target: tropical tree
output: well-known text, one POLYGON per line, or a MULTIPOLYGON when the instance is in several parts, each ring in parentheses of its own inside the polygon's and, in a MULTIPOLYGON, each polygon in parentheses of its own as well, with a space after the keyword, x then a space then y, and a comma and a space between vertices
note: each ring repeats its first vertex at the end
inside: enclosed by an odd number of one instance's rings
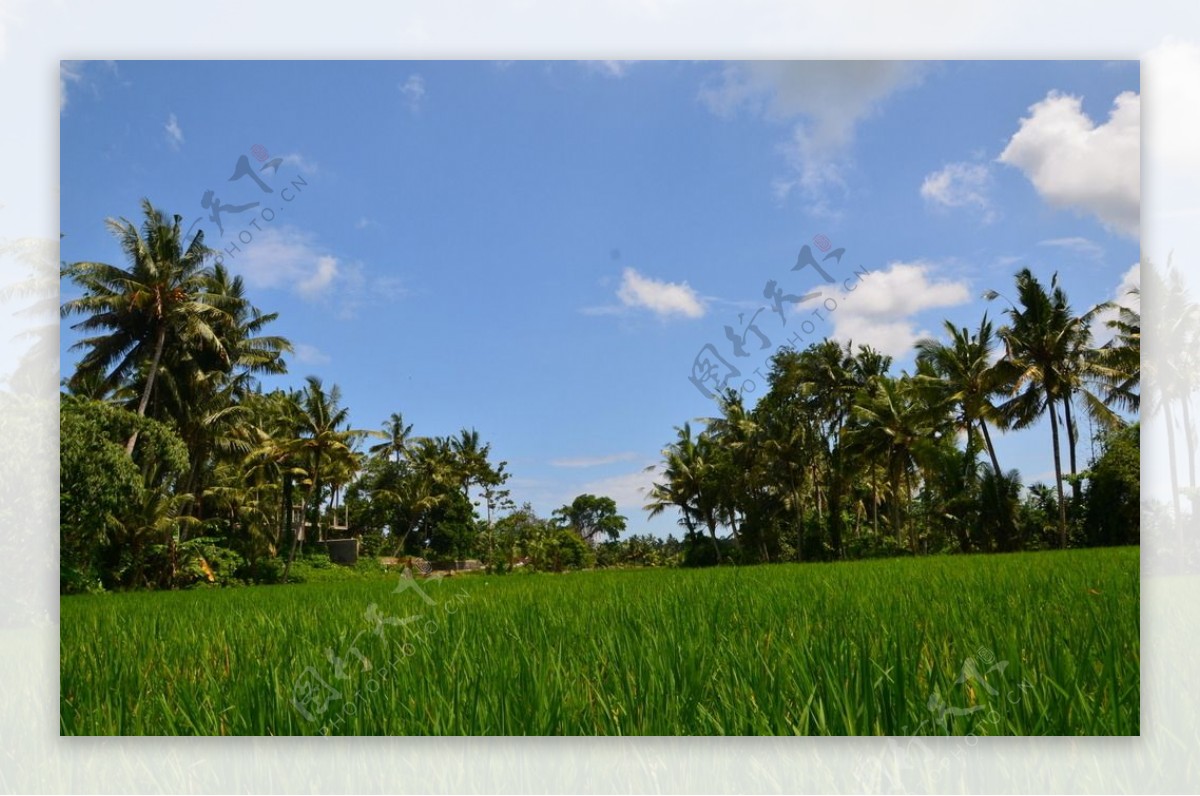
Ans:
MULTIPOLYGON (((311 516, 311 526, 319 531, 322 488, 336 480, 336 474, 351 471, 357 468, 358 458, 353 446, 362 437, 377 433, 347 428, 349 409, 341 405, 341 390, 335 385, 327 391, 319 377, 307 376, 305 388, 300 392, 296 416, 298 435, 284 443, 284 450, 295 455, 305 473, 307 489, 303 502, 302 516, 307 520, 311 516)), ((285 581, 296 551, 298 534, 293 535, 292 546, 284 572, 285 581)))
POLYGON ((1014 429, 1026 428, 1043 415, 1049 415, 1051 429, 1058 501, 1060 547, 1067 546, 1067 516, 1064 496, 1058 408, 1062 407, 1066 424, 1072 473, 1076 475, 1075 456, 1076 431, 1071 410, 1072 397, 1076 391, 1083 391, 1090 410, 1107 423, 1114 423, 1111 411, 1102 411, 1103 402, 1085 390, 1085 382, 1092 376, 1088 369, 1092 319, 1107 305, 1099 305, 1081 316, 1074 314, 1055 273, 1047 290, 1027 267, 1016 275, 1019 306, 1014 305, 1007 311, 1011 322, 998 332, 1006 347, 1006 354, 1001 369, 1012 396, 1000 406, 1001 413, 1014 429))
MULTIPOLYGON (((62 314, 87 316, 71 328, 90 334, 71 348, 85 350, 73 379, 97 379, 109 393, 137 379, 143 380, 135 413, 145 416, 167 346, 187 339, 191 345, 206 348, 225 363, 230 360, 216 329, 229 321, 223 310, 209 299, 210 272, 204 265, 214 252, 204 245, 202 230, 185 243, 181 216, 175 214, 170 221, 145 198, 142 202, 143 221, 140 228, 125 218, 106 221, 129 262, 124 268, 98 262, 76 262, 65 267, 62 272, 85 291, 82 296, 63 303, 62 314)), ((130 455, 139 435, 136 427, 125 446, 130 455)))
MULTIPOLYGON (((1196 445, 1196 431, 1191 415, 1191 405, 1197 385, 1195 374, 1200 367, 1194 352, 1200 340, 1200 307, 1192 300, 1186 285, 1178 270, 1172 269, 1169 262, 1166 270, 1161 270, 1148 261, 1143 261, 1141 271, 1142 289, 1159 310, 1150 316, 1147 334, 1152 350, 1158 352, 1159 356, 1148 356, 1145 361, 1148 368, 1143 413, 1147 418, 1162 413, 1166 433, 1173 512, 1176 528, 1181 528, 1180 481, 1178 470, 1178 430, 1182 430, 1186 449, 1189 486, 1196 487, 1195 449, 1196 445)), ((1138 340, 1140 350, 1140 321, 1139 317, 1138 340)))
POLYGON ((384 424, 383 428, 385 436, 384 441, 370 447, 369 452, 372 456, 393 457, 395 463, 399 464, 411 440, 412 424, 406 424, 401 413, 397 412, 391 414, 388 420, 384 424))
POLYGON ((1003 476, 988 427, 988 422, 1000 423, 1000 414, 992 400, 1004 390, 1000 370, 995 365, 993 354, 997 344, 992 325, 985 313, 977 330, 971 332, 948 321, 943 324, 950 338, 945 342, 929 338, 919 340, 916 345, 918 361, 926 361, 948 389, 947 399, 956 408, 959 424, 966 431, 968 450, 975 444, 975 432, 978 427, 995 474, 1003 476))
MULTIPOLYGON (((874 392, 860 394, 860 402, 854 406, 856 424, 849 434, 853 437, 852 445, 869 456, 880 456, 886 461, 891 495, 891 526, 898 542, 902 539, 901 495, 906 499, 912 496, 912 478, 920 449, 934 439, 938 432, 935 416, 918 399, 916 385, 911 377, 904 376, 898 379, 883 379, 878 381, 874 392)), ((909 521, 909 547, 914 554, 918 549, 916 530, 909 521)))
MULTIPOLYGON (((655 481, 649 491, 646 509, 652 518, 671 508, 679 509, 679 523, 686 529, 688 542, 693 544, 699 536, 699 528, 702 524, 708 527, 718 565, 720 561, 720 546, 716 536, 716 511, 714 498, 706 493, 706 477, 705 444, 703 435, 698 439, 693 436, 690 422, 676 428, 676 440, 663 450, 663 461, 659 481, 655 481)), ((656 467, 649 467, 646 471, 654 471, 656 467)))
POLYGON ((614 540, 626 529, 626 518, 618 513, 615 501, 609 497, 600 497, 590 494, 581 494, 574 499, 571 504, 565 505, 553 512, 552 517, 563 527, 573 530, 584 541, 594 544, 603 539, 614 540))

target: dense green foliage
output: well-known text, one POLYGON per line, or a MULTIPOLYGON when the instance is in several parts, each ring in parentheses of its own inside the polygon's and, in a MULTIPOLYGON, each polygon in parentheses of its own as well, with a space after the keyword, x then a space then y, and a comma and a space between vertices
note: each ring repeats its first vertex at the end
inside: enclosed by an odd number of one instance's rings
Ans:
POLYGON ((1139 733, 1139 559, 1136 547, 1027 554, 695 570, 667 569, 501 577, 487 575, 410 581, 337 569, 338 582, 162 594, 113 594, 64 597, 62 605, 61 731, 65 734, 861 734, 1091 735, 1139 733))
POLYGON ((751 408, 733 389, 720 396, 719 411, 698 434, 685 422, 668 445, 647 508, 652 514, 675 511, 685 532, 686 564, 817 560, 947 552, 997 552, 1067 546, 1080 540, 1086 507, 1081 486, 1087 475, 1078 468, 1079 407, 1109 436, 1128 424, 1117 410, 1137 407, 1138 314, 1125 307, 1110 325, 1118 334, 1110 344, 1093 346, 1093 327, 1107 303, 1076 315, 1055 275, 1047 288, 1026 268, 1016 274, 1018 302, 1007 309, 1008 323, 996 330, 986 314, 974 330, 945 323, 946 340, 919 340, 914 372, 891 373, 892 358, 867 347, 827 340, 800 350, 785 347, 772 357, 765 395, 751 408), (992 439, 994 432, 1022 430, 1048 415, 1055 476, 1053 496, 1033 484, 1023 495, 1019 472, 1002 470, 992 439), (1044 526, 1042 512, 1049 507, 1055 518, 1052 530, 1044 526), (1070 473, 1062 464, 1065 447, 1070 473))
POLYGON ((1128 486, 1128 447, 1118 412, 1138 406, 1140 315, 1124 308, 1112 323, 1114 342, 1096 348, 1091 333, 1104 304, 1077 315, 1055 277, 1045 286, 1027 269, 1016 273, 1017 300, 998 329, 985 316, 975 330, 946 324, 946 338, 919 341, 914 373, 892 374, 889 356, 828 340, 801 351, 783 349, 773 358, 764 396, 752 408, 730 391, 698 434, 686 423, 668 447, 646 509, 677 516, 684 532, 679 542, 618 541, 629 525, 610 497, 584 494, 542 519, 512 498, 507 469, 473 427, 445 436, 418 436, 398 411, 377 430, 354 428, 338 387, 309 374, 299 387, 263 391, 260 376, 286 374, 290 342, 267 331, 276 316, 252 305, 241 280, 222 266, 199 233, 187 240, 180 219, 142 202, 142 222, 108 220, 127 262, 65 264, 61 274, 77 291, 61 308, 85 336, 74 347, 82 356, 65 382, 62 459, 61 589, 65 592, 287 581, 293 565, 330 538, 358 537, 366 556, 418 556, 436 565, 476 558, 491 572, 607 567, 808 561, 957 552, 997 552, 1137 541, 1136 514, 1128 486), (1019 473, 1002 470, 990 435, 1022 428, 1049 416, 1056 475, 1052 489, 1022 484, 1019 473), (1096 465, 1103 482, 1092 485, 1077 463, 1080 411, 1104 428, 1101 445, 1120 440, 1121 450, 1096 465))
POLYGON ((60 406, 60 581, 63 591, 79 591, 105 587, 150 585, 146 578, 153 554, 178 541, 174 527, 181 504, 191 498, 178 492, 177 485, 188 469, 187 452, 181 440, 168 426, 117 407, 65 395, 60 406), (141 440, 133 458, 124 451, 124 444, 136 428, 141 440))
POLYGON ((1140 540, 1140 425, 1134 424, 1115 433, 1106 443, 1104 451, 1091 466, 1085 497, 1086 514, 1084 524, 1085 541, 1093 545, 1119 545, 1138 544, 1140 540))

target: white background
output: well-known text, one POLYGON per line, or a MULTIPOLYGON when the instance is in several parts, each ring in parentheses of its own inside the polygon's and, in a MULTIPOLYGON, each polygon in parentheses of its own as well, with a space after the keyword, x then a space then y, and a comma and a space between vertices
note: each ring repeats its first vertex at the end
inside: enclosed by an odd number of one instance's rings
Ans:
MULTIPOLYGON (((16 2, 0 0, 0 375, 0 477, 0 790, 31 792, 351 791, 631 792, 917 791, 1164 792, 1200 790, 1196 621, 1200 610, 1194 522, 1169 531, 1148 515, 1143 524, 1143 551, 1175 565, 1142 569, 1142 737, 1081 739, 436 739, 63 739, 58 737, 57 516, 57 290, 59 60, 126 58, 1092 58, 1143 59, 1143 251, 1157 265, 1171 259, 1196 295, 1200 253, 1200 3, 882 1, 691 3, 680 0, 440 2, 301 4, 294 2, 16 2)), ((1165 437, 1145 420, 1143 482, 1166 482, 1165 437)), ((1144 363, 1149 374, 1159 353, 1169 358, 1173 341, 1148 339, 1144 363)))

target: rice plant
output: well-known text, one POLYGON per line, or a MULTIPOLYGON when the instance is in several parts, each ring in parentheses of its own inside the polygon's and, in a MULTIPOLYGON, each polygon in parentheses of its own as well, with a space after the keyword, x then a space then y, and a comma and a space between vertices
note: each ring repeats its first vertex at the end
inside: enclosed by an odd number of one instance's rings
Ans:
POLYGON ((339 734, 566 735, 791 734, 1126 735, 1139 733, 1139 561, 1136 547, 1045 553, 690 570, 660 569, 407 580, 396 577, 239 589, 63 597, 61 608, 61 730, 62 734, 241 735, 339 734))

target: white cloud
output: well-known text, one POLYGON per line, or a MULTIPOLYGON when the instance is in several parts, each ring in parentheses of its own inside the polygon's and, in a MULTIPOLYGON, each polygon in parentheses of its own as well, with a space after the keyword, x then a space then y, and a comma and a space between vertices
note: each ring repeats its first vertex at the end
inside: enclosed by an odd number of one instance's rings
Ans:
POLYGON ((424 80, 419 74, 411 74, 404 83, 400 84, 399 89, 401 93, 407 100, 410 111, 415 113, 419 110, 426 92, 424 80))
POLYGON ((634 452, 623 452, 609 455, 586 457, 576 457, 552 460, 550 464, 555 467, 564 468, 589 468, 638 459, 638 454, 634 452))
POLYGON ((644 517, 643 508, 646 502, 646 497, 659 475, 659 465, 649 471, 644 467, 632 472, 586 482, 581 488, 582 493, 611 497, 616 504, 620 513, 631 519, 644 517))
POLYGON ((947 164, 940 170, 926 176, 920 188, 920 194, 928 204, 948 208, 973 207, 981 211, 984 223, 990 223, 997 219, 990 199, 991 173, 985 164, 958 162, 947 164))
POLYGON ((931 264, 919 261, 911 263, 892 262, 885 270, 873 272, 864 277, 853 291, 839 290, 832 292, 838 306, 829 316, 833 323, 833 338, 871 346, 898 359, 907 356, 918 339, 930 335, 930 331, 918 329, 915 316, 927 310, 960 305, 971 299, 967 282, 936 279, 931 264))
POLYGON ((60 112, 64 111, 68 103, 68 84, 77 84, 81 82, 83 78, 82 70, 85 62, 64 60, 60 62, 60 112))
POLYGON ((331 360, 330 356, 314 346, 302 343, 296 343, 294 346, 297 362, 302 364, 319 365, 328 364, 331 360))
POLYGON ((317 256, 315 267, 308 276, 296 283, 295 290, 301 296, 311 300, 318 298, 330 287, 339 274, 339 268, 337 258, 327 255, 317 256))
POLYGON ((776 180, 772 189, 782 198, 798 187, 821 208, 826 204, 825 194, 829 188, 844 188, 843 173, 849 164, 849 152, 857 125, 876 112, 890 94, 920 82, 925 67, 915 62, 861 61, 756 61, 730 64, 724 69, 717 84, 701 89, 700 98, 712 112, 728 116, 743 107, 771 118, 795 121, 789 139, 781 145, 793 174, 776 180))
POLYGON ((318 169, 318 164, 305 158, 302 154, 296 153, 289 153, 279 157, 283 165, 287 165, 292 167, 302 174, 307 175, 311 175, 317 173, 318 169))
POLYGON ((268 227, 254 237, 251 243, 242 246, 242 250, 225 256, 225 263, 242 275, 250 288, 288 288, 307 298, 311 298, 311 289, 323 282, 328 286, 337 272, 337 260, 319 248, 311 234, 283 224, 278 227, 268 227), (301 288, 307 284, 310 288, 301 288))
POLYGON ((168 143, 174 150, 178 150, 184 141, 184 135, 175 114, 171 113, 167 121, 164 126, 167 136, 168 143))
POLYGON ((1132 92, 1124 92, 1115 98, 1107 122, 1098 126, 1082 111, 1082 98, 1051 91, 1045 99, 1029 107, 1030 115, 1021 119, 1019 130, 1011 138, 998 160, 1021 170, 1044 199, 1054 207, 1069 208, 1093 215, 1109 228, 1130 236, 1137 236, 1139 230, 1140 196, 1140 96, 1132 92))
POLYGON ((674 283, 656 280, 642 275, 632 268, 625 268, 617 294, 623 305, 632 308, 645 308, 664 318, 674 315, 681 315, 691 318, 701 318, 706 312, 705 303, 687 283, 674 283))
POLYGON ((367 217, 363 216, 358 219, 354 224, 355 229, 360 230, 366 229, 368 227, 377 225, 375 221, 367 217))
POLYGON ((1063 249, 1091 259, 1100 259, 1104 253, 1103 247, 1087 238, 1079 237, 1065 237, 1040 241, 1038 245, 1063 249))
POLYGON ((362 306, 396 301, 408 293, 400 278, 394 275, 370 273, 360 262, 345 259, 319 245, 311 234, 287 225, 265 228, 238 251, 224 253, 225 264, 242 276, 250 288, 287 290, 306 302, 329 306, 342 318, 352 318, 362 306))

